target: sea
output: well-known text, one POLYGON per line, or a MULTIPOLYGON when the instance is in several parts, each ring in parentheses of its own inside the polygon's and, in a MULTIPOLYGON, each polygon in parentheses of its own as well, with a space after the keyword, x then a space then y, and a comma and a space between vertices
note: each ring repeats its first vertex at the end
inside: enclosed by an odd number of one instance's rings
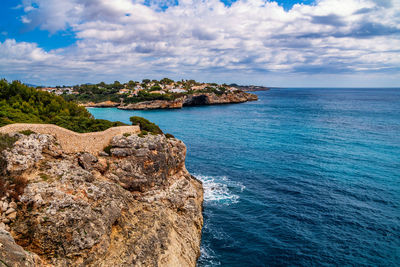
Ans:
POLYGON ((97 118, 128 123, 131 116, 142 116, 158 124, 163 130, 184 141, 188 149, 186 164, 188 170, 203 182, 205 191, 203 236, 198 266, 400 266, 400 88, 278 88, 256 93, 260 99, 256 102, 211 106, 188 107, 178 110, 129 111, 112 108, 90 108, 90 112, 97 118))

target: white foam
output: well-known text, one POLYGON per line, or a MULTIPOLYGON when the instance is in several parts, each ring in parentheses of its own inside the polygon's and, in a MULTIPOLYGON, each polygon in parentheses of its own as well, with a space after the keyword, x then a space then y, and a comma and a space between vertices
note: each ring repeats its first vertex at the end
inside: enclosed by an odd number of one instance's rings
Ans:
POLYGON ((204 194, 204 201, 207 203, 216 203, 229 205, 230 204, 238 203, 240 196, 237 194, 244 191, 245 187, 242 183, 236 182, 230 180, 225 176, 214 176, 198 175, 194 176, 203 182, 204 194))
POLYGON ((200 249, 201 255, 198 262, 198 266, 201 267, 207 267, 218 266, 222 264, 216 259, 214 251, 209 248, 208 246, 202 245, 200 249))

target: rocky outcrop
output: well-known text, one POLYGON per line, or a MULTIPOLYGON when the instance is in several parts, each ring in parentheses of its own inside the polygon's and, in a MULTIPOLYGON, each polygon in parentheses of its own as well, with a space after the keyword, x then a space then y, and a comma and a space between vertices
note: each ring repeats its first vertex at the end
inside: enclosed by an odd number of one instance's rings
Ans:
POLYGON ((136 103, 124 105, 122 105, 118 107, 120 109, 133 110, 137 110, 158 109, 177 109, 182 108, 183 102, 182 98, 177 99, 169 101, 167 100, 159 100, 147 101, 136 103))
POLYGON ((239 91, 233 93, 231 92, 218 95, 214 93, 198 93, 184 96, 175 100, 167 101, 169 100, 160 100, 146 101, 133 104, 122 105, 118 107, 119 109, 132 110, 162 109, 179 109, 185 106, 212 105, 222 104, 241 103, 249 101, 254 101, 258 100, 257 95, 239 91))
POLYGON ((254 101, 258 100, 257 95, 252 94, 240 91, 233 93, 226 93, 219 95, 212 93, 201 93, 189 95, 184 99, 183 106, 209 105, 223 104, 240 103, 250 101, 254 101))
POLYGON ((167 138, 163 135, 147 135, 141 138, 136 134, 115 136, 111 141, 109 154, 103 152, 98 156, 87 152, 77 153, 65 153, 55 137, 44 134, 32 134, 28 136, 14 134, 19 138, 11 149, 2 153, 7 163, 6 178, 8 184, 17 177, 27 182, 22 194, 16 199, 11 199, 12 193, 6 192, 1 201, 0 246, 0 265, 15 266, 195 266, 200 253, 201 228, 203 224, 202 211, 203 191, 201 183, 187 172, 185 165, 186 146, 176 138, 167 138))
POLYGON ((245 86, 243 85, 230 85, 233 87, 237 88, 239 90, 247 92, 252 92, 263 91, 267 91, 271 89, 271 87, 260 86, 250 85, 245 86))
POLYGON ((109 101, 103 101, 105 102, 93 103, 95 102, 90 102, 82 104, 81 105, 85 107, 94 107, 103 108, 112 107, 116 107, 120 105, 120 103, 109 101))

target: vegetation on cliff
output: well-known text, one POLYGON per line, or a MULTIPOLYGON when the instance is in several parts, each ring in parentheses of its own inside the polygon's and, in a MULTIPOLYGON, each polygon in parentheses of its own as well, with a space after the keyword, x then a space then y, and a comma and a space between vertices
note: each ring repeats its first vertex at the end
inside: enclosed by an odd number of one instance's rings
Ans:
POLYGON ((84 108, 71 101, 66 101, 61 97, 29 87, 17 81, 10 83, 3 79, 0 82, 0 127, 8 124, 17 123, 51 123, 81 133, 85 132, 102 131, 111 127, 125 125, 120 122, 112 122, 105 120, 94 119, 92 115, 84 108))
POLYGON ((144 118, 136 116, 130 117, 130 119, 132 123, 132 125, 139 125, 140 128, 142 132, 142 134, 146 133, 157 134, 163 134, 162 130, 155 124, 144 118))

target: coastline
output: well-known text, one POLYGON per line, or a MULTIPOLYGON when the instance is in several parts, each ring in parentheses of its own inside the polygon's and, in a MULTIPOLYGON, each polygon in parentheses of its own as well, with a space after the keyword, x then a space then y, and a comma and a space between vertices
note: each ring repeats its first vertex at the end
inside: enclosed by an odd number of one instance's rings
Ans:
POLYGON ((238 91, 233 93, 226 93, 219 95, 212 93, 199 93, 186 95, 182 97, 172 100, 157 100, 143 101, 135 103, 119 103, 110 101, 106 101, 97 103, 91 102, 83 103, 78 104, 87 108, 108 108, 113 107, 124 110, 142 110, 165 109, 180 109, 184 107, 191 106, 218 105, 229 104, 242 103, 250 101, 258 101, 258 96, 254 94, 242 91, 238 91))

